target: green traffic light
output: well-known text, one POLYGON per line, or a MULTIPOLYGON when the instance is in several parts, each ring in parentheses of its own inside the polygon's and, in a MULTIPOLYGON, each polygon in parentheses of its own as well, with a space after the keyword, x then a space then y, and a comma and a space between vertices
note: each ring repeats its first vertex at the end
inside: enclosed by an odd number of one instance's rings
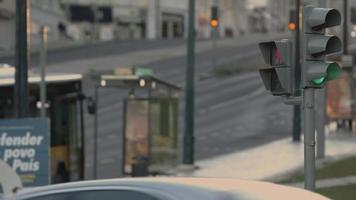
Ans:
POLYGON ((313 84, 317 85, 321 85, 325 82, 326 78, 324 77, 320 77, 322 78, 313 79, 312 82, 313 84))
POLYGON ((327 81, 332 80, 334 80, 340 78, 342 74, 342 70, 340 66, 336 63, 331 63, 327 69, 327 81))
POLYGON ((342 74, 342 70, 338 64, 336 63, 329 63, 329 64, 326 71, 326 76, 322 76, 311 80, 312 84, 314 84, 316 86, 321 86, 326 82, 332 80, 338 79, 341 75, 342 74))

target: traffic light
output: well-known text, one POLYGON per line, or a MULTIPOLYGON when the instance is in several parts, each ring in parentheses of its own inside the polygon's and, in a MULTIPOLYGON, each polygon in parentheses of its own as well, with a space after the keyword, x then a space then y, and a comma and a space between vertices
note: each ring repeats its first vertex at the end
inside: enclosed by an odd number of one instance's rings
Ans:
POLYGON ((338 10, 329 8, 318 8, 311 6, 306 6, 304 9, 303 30, 304 34, 303 41, 303 64, 302 68, 303 80, 303 88, 322 88, 327 81, 336 79, 340 76, 342 71, 339 65, 334 62, 325 62, 327 55, 338 53, 342 51, 342 42, 337 36, 327 35, 325 29, 336 26, 341 24, 341 16, 338 10))
POLYGON ((218 6, 212 6, 211 11, 211 17, 210 24, 212 28, 217 28, 219 24, 219 17, 218 6))
POLYGON ((296 24, 294 22, 290 22, 288 25, 288 29, 291 31, 295 31, 296 29, 296 24))
POLYGON ((275 96, 289 96, 293 95, 294 69, 292 69, 292 44, 289 40, 285 39, 283 40, 275 41, 260 43, 259 47, 265 61, 269 66, 264 68, 260 68, 259 71, 263 82, 267 90, 268 90, 275 96))
POLYGON ((295 31, 297 27, 296 22, 296 17, 300 17, 298 16, 297 15, 296 10, 290 10, 290 19, 288 25, 288 29, 291 31, 295 31))

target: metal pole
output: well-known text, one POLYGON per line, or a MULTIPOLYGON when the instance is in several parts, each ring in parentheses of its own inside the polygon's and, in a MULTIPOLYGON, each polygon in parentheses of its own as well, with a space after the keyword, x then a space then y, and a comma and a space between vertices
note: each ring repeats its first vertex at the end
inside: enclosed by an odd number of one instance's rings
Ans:
MULTIPOLYGON (((317 147, 316 145, 317 157, 319 159, 321 159, 325 157, 325 134, 326 114, 326 90, 327 89, 323 88, 317 91, 316 94, 317 110, 316 115, 318 120, 316 120, 317 140, 317 147)), ((322 7, 327 7, 326 2, 326 0, 319 0, 319 6, 322 7)))
MULTIPOLYGON (((349 4, 348 0, 344 0, 344 22, 343 29, 344 27, 343 34, 344 54, 344 55, 348 55, 349 53, 348 47, 349 43, 349 21, 350 21, 348 12, 349 10, 349 4)), ((353 122, 355 115, 356 110, 356 106, 355 99, 356 99, 355 94, 355 87, 354 70, 353 63, 350 69, 350 78, 351 106, 351 117, 349 121, 349 127, 352 132, 353 132, 353 122)))
POLYGON ((98 25, 99 20, 98 17, 98 7, 96 3, 93 3, 91 6, 91 7, 93 14, 92 32, 91 38, 93 41, 97 41, 99 39, 98 28, 99 28, 98 25))
POLYGON ((194 165, 194 106, 194 99, 195 91, 194 93, 195 69, 195 0, 189 0, 189 30, 188 34, 187 57, 186 81, 185 99, 186 98, 185 107, 186 105, 185 112, 185 128, 184 137, 183 160, 183 164, 188 165, 194 165))
POLYGON ((156 32, 156 38, 154 39, 158 39, 162 38, 161 16, 160 0, 155 0, 155 8, 156 12, 155 21, 156 28, 155 26, 156 32))
POLYGON ((212 56, 213 68, 216 69, 217 67, 217 36, 218 30, 217 28, 213 28, 212 33, 213 34, 212 37, 212 56))
POLYGON ((84 180, 85 178, 85 174, 86 170, 85 165, 85 137, 84 130, 85 132, 84 123, 84 113, 83 102, 85 98, 84 94, 82 94, 82 84, 80 81, 79 85, 80 91, 79 107, 80 113, 80 145, 80 165, 81 167, 80 180, 84 180))
POLYGON ((99 86, 97 85, 95 85, 94 91, 95 105, 94 122, 94 152, 93 169, 93 178, 96 179, 97 179, 97 171, 98 153, 98 106, 99 102, 98 95, 99 97, 98 92, 99 86))
MULTIPOLYGON (((295 96, 300 96, 301 94, 300 81, 301 83, 301 74, 300 53, 300 19, 299 21, 300 9, 301 4, 300 0, 295 0, 295 5, 296 9, 295 20, 296 25, 295 34, 295 45, 294 54, 295 76, 295 87, 294 85, 295 92, 295 96)), ((300 105, 295 105, 293 108, 293 132, 292 134, 294 143, 295 142, 300 142, 301 128, 301 110, 300 105)))
POLYGON ((14 98, 14 103, 15 117, 20 118, 26 117, 28 110, 28 65, 29 55, 28 51, 29 43, 28 45, 29 31, 29 0, 16 0, 16 37, 15 64, 16 70, 15 75, 14 98))
POLYGON ((316 148, 317 154, 317 158, 320 159, 324 158, 325 156, 325 137, 326 109, 326 89, 324 88, 317 90, 316 95, 316 102, 318 102, 316 108, 317 106, 316 116, 317 116, 315 120, 316 120, 317 140, 317 150, 316 148))
POLYGON ((343 37, 344 51, 344 55, 348 55, 349 51, 348 53, 348 42, 349 38, 348 25, 349 21, 348 12, 348 0, 344 0, 344 22, 343 29, 344 27, 343 33, 343 37))
POLYGON ((40 97, 41 105, 40 114, 41 118, 45 118, 46 116, 46 98, 47 94, 46 87, 46 82, 45 78, 46 74, 46 68, 45 70, 47 59, 47 52, 48 32, 48 27, 46 26, 42 26, 41 31, 41 37, 42 35, 41 42, 40 62, 41 73, 40 92, 40 97))
MULTIPOLYGON (((212 56, 213 68, 215 69, 217 66, 217 45, 218 29, 219 31, 218 27, 212 27, 212 56)), ((218 7, 218 0, 214 0, 213 5, 214 6, 218 7)))
POLYGON ((304 91, 304 100, 303 104, 304 116, 304 159, 305 165, 304 163, 305 183, 305 189, 312 191, 316 190, 315 189, 315 115, 314 100, 315 90, 312 88, 305 88, 304 91))

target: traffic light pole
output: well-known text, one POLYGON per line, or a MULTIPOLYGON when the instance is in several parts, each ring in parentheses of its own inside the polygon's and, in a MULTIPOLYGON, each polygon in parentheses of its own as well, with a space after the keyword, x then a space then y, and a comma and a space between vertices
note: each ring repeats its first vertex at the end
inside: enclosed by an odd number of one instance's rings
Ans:
POLYGON ((45 78, 46 74, 46 69, 47 52, 48 32, 48 28, 47 26, 43 26, 41 29, 41 37, 42 35, 41 42, 40 62, 41 72, 40 92, 41 110, 40 108, 41 113, 41 117, 44 118, 46 117, 46 98, 47 94, 46 87, 46 82, 45 78))
MULTIPOLYGON (((343 53, 346 57, 349 53, 348 45, 349 43, 349 15, 348 11, 349 7, 349 3, 348 0, 344 0, 344 5, 343 9, 344 13, 343 30, 343 44, 344 44, 343 49, 343 53)), ((351 102, 351 117, 349 121, 349 126, 351 131, 353 131, 353 121, 356 113, 356 105, 355 100, 356 102, 355 89, 354 70, 353 64, 351 64, 350 69, 349 75, 350 77, 350 82, 351 102)))
POLYGON ((29 32, 28 25, 29 15, 29 0, 16 0, 16 36, 15 65, 16 69, 15 76, 14 101, 15 117, 20 118, 26 117, 28 109, 28 60, 29 56, 28 51, 28 40, 29 32))
MULTIPOLYGON (((217 27, 212 27, 212 55, 213 53, 212 57, 213 67, 214 69, 217 68, 217 45, 218 31, 219 23, 217 27)), ((214 6, 218 8, 219 2, 218 4, 218 0, 214 0, 213 5, 214 6)))
POLYGON ((315 144, 316 146, 315 139, 315 88, 305 88, 303 92, 304 98, 303 104, 304 118, 304 163, 305 185, 305 189, 312 191, 316 190, 315 189, 315 144))
MULTIPOLYGON (((321 159, 325 157, 325 134, 326 114, 326 90, 327 89, 323 88, 316 91, 316 103, 317 101, 316 108, 317 109, 316 116, 317 119, 316 124, 317 138, 316 155, 318 159, 321 159)), ((328 7, 327 4, 326 0, 319 0, 318 5, 319 3, 319 7, 328 7)))
POLYGON ((217 67, 217 38, 218 32, 217 28, 213 28, 212 33, 213 34, 212 37, 212 54, 213 64, 213 68, 216 69, 217 67))
POLYGON ((348 12, 348 0, 344 0, 344 9, 343 7, 344 13, 344 19, 343 23, 344 21, 343 28, 343 41, 344 47, 343 45, 344 49, 344 55, 348 55, 349 51, 348 53, 348 44, 349 36, 348 27, 349 23, 348 12))
POLYGON ((99 132, 98 122, 99 118, 98 113, 99 95, 99 91, 98 91, 100 86, 96 85, 95 86, 94 91, 95 105, 94 122, 94 140, 93 157, 93 179, 97 179, 98 169, 98 130, 99 132))
POLYGON ((186 92, 185 96, 186 100, 185 102, 186 106, 185 111, 185 128, 184 137, 183 160, 183 165, 194 165, 194 99, 195 91, 194 93, 195 71, 195 0, 189 0, 189 30, 188 34, 187 57, 186 81, 186 92))
MULTIPOLYGON (((295 87, 294 85, 295 92, 295 96, 299 96, 301 95, 300 84, 301 80, 300 57, 300 22, 299 18, 300 10, 300 4, 301 4, 300 0, 295 0, 296 4, 296 8, 295 21, 296 25, 295 34, 295 47, 294 51, 295 56, 294 58, 294 62, 295 74, 294 72, 295 78, 295 87)), ((294 142, 298 142, 300 141, 301 129, 301 112, 300 105, 294 105, 293 110, 293 133, 292 137, 294 142)))

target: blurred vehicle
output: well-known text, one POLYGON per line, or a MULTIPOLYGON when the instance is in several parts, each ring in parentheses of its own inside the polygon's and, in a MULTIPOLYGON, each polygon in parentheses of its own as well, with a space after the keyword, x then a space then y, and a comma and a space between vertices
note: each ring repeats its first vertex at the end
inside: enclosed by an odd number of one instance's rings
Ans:
POLYGON ((204 178, 179 178, 168 177, 164 178, 142 178, 120 179, 88 181, 55 185, 21 191, 8 200, 96 200, 100 199, 111 200, 271 200, 286 199, 291 200, 295 199, 322 200, 328 199, 314 193, 300 189, 277 185, 271 183, 251 181, 247 181, 228 179, 204 178))
MULTIPOLYGON (((51 134, 50 154, 51 170, 51 179, 52 183, 59 183, 73 181, 83 180, 84 174, 84 145, 82 145, 84 140, 84 121, 83 112, 84 97, 82 93, 82 74, 46 73, 47 102, 48 102, 47 116, 50 120, 51 134)), ((14 117, 14 104, 13 100, 14 94, 14 81, 15 68, 7 64, 0 64, 0 88, 1 92, 0 99, 0 119, 8 119, 14 117)), ((40 113, 39 109, 41 106, 40 101, 40 73, 30 70, 28 75, 29 77, 29 108, 28 117, 38 117, 40 113)))

